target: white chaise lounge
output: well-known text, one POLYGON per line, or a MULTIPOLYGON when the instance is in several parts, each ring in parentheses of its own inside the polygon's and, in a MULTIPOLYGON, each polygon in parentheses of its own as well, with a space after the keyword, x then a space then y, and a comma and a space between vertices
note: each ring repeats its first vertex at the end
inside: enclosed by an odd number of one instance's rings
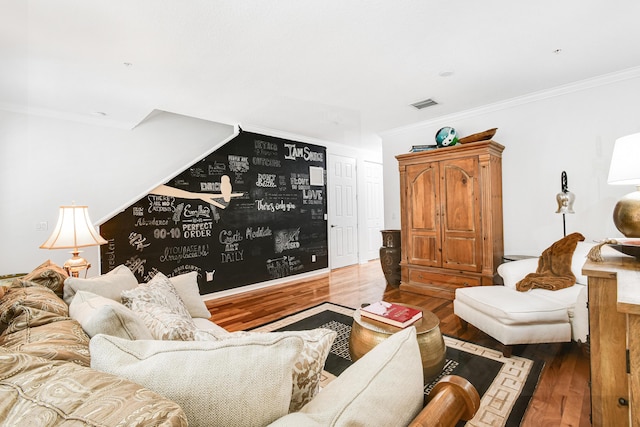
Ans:
POLYGON ((457 289, 454 300, 454 313, 461 319, 464 327, 468 322, 505 345, 503 352, 506 357, 511 356, 511 345, 538 343, 565 342, 575 341, 585 343, 588 335, 587 279, 582 273, 582 267, 593 244, 579 241, 573 255, 571 269, 576 278, 576 285, 560 290, 533 289, 526 292, 516 291, 516 283, 522 279, 529 273, 535 272, 538 264, 538 258, 525 259, 501 264, 497 270, 505 285, 469 287, 457 289))

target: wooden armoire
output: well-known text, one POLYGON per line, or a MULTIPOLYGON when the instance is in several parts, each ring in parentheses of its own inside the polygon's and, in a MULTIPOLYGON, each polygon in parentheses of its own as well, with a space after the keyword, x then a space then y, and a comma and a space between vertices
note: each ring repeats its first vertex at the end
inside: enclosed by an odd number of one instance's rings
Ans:
POLYGON ((469 286, 490 285, 494 283, 497 266, 502 262, 503 252, 502 174, 501 166, 503 146, 493 140, 487 140, 395 156, 399 162, 401 194, 401 280, 400 289, 427 295, 453 299, 456 288, 469 286))

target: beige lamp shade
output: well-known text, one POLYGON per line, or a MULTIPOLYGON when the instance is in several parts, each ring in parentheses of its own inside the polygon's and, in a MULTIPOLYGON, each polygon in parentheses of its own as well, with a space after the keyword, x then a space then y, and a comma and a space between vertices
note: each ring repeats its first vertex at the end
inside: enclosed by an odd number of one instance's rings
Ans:
POLYGON ((613 216, 614 223, 619 231, 627 237, 640 237, 640 132, 617 139, 615 143, 608 178, 608 183, 614 185, 634 185, 638 187, 638 191, 630 193, 622 197, 617 203, 614 209, 613 216))
POLYGON ((85 259, 79 256, 80 252, 78 248, 83 247, 102 245, 108 242, 100 236, 93 226, 89 216, 87 206, 80 206, 72 205, 70 206, 61 206, 57 224, 49 239, 39 247, 43 249, 72 249, 73 256, 63 266, 71 276, 78 277, 79 271, 86 270, 91 266, 85 259))
POLYGON ((60 206, 58 221, 54 230, 48 240, 39 247, 45 249, 61 249, 68 248, 72 249, 91 246, 101 245, 107 243, 94 228, 90 219, 87 206, 60 206))
POLYGON ((640 132, 617 139, 615 143, 608 177, 608 183, 614 185, 640 185, 640 132))

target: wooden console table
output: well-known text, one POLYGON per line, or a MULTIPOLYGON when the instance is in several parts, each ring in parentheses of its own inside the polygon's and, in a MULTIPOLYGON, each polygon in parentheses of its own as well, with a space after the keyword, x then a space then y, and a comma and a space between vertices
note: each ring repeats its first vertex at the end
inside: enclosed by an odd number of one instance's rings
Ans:
POLYGON ((588 277, 589 319, 590 336, 591 398, 592 425, 597 426, 640 426, 640 262, 633 257, 621 256, 608 256, 601 262, 586 261, 582 273, 588 277))

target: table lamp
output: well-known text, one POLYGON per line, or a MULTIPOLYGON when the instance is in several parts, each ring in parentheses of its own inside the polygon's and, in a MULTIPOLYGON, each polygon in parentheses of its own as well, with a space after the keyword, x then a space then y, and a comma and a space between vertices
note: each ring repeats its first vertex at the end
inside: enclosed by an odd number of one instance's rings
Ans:
POLYGON ((608 178, 608 183, 614 185, 635 185, 637 190, 622 197, 617 203, 613 212, 613 217, 614 223, 619 231, 626 237, 640 237, 640 133, 637 133, 619 138, 615 142, 608 178))
POLYGON ((78 248, 84 247, 101 245, 108 242, 100 236, 93 226, 89 216, 87 206, 80 206, 73 205, 69 206, 60 206, 58 221, 56 226, 53 232, 46 242, 39 247, 45 249, 72 249, 72 258, 67 260, 63 267, 71 277, 78 277, 79 271, 89 269, 90 265, 84 258, 80 257, 78 248))

